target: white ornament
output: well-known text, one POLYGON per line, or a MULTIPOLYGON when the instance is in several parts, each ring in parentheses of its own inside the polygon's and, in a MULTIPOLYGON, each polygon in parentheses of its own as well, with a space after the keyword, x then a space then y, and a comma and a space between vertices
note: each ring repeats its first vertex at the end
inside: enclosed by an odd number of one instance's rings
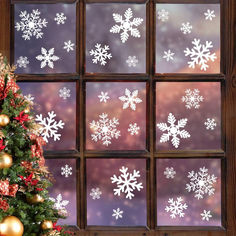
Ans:
POLYGON ((129 8, 125 11, 124 16, 125 19, 123 19, 122 15, 115 13, 113 13, 113 18, 116 23, 119 23, 119 25, 117 24, 113 26, 112 27, 110 30, 111 33, 119 33, 121 32, 120 36, 122 43, 124 43, 128 40, 129 36, 129 31, 130 33, 130 35, 134 37, 139 38, 141 37, 139 30, 136 27, 140 25, 143 21, 143 19, 141 18, 133 18, 133 12, 132 12, 131 8, 129 8), (131 20, 132 17, 133 19, 131 20))
POLYGON ((209 20, 212 21, 214 17, 215 19, 216 15, 214 14, 214 10, 210 11, 212 10, 208 9, 207 12, 204 13, 205 16, 205 20, 209 20))
POLYGON ((107 145, 111 144, 111 139, 115 138, 118 139, 121 135, 119 130, 116 129, 117 125, 119 125, 119 120, 115 118, 111 119, 109 119, 107 114, 105 112, 98 116, 100 117, 99 121, 94 121, 94 120, 90 123, 90 127, 93 131, 93 134, 91 134, 92 140, 96 142, 100 139, 103 143, 103 145, 109 146, 107 145))
POLYGON ((48 116, 49 117, 43 118, 42 114, 38 115, 36 115, 35 121, 37 121, 42 126, 39 130, 44 140, 48 143, 48 139, 53 137, 54 141, 60 140, 61 134, 59 134, 57 133, 59 128, 62 129, 64 128, 64 124, 61 119, 58 123, 54 118, 56 117, 56 115, 53 110, 52 112, 48 112, 48 116))
POLYGON ((196 39, 196 37, 193 42, 192 40, 193 47, 190 51, 189 47, 184 50, 185 56, 190 56, 191 60, 191 61, 188 62, 189 67, 194 69, 195 67, 195 65, 199 65, 201 70, 202 70, 206 71, 209 66, 208 64, 207 66, 207 62, 211 60, 212 61, 214 62, 217 58, 215 53, 210 54, 210 48, 213 48, 212 42, 210 41, 206 41, 205 44, 200 44, 200 39, 196 39))
POLYGON ((162 21, 163 22, 167 21, 169 18, 169 12, 164 9, 161 9, 163 10, 159 10, 157 13, 158 15, 158 19, 162 21))
POLYGON ((75 50, 74 49, 75 44, 70 41, 72 40, 67 41, 69 42, 64 42, 64 46, 63 49, 64 49, 68 52, 75 50))
POLYGON ((101 190, 99 189, 101 188, 92 188, 90 193, 90 197, 91 196, 93 200, 100 199, 102 194, 101 190))
POLYGON ((126 194, 126 198, 132 199, 134 196, 134 195, 133 191, 136 189, 139 191, 143 188, 142 183, 137 183, 137 178, 140 177, 139 171, 134 170, 133 173, 128 173, 128 168, 123 166, 120 170, 121 173, 123 173, 119 176, 113 175, 113 177, 111 177, 112 183, 116 183, 118 188, 114 189, 113 188, 114 194, 120 196, 121 192, 125 193, 126 194))
POLYGON ((185 102, 186 103, 185 107, 188 109, 194 108, 197 109, 200 107, 200 102, 203 102, 204 99, 202 95, 201 97, 199 94, 201 92, 197 89, 191 90, 192 89, 187 89, 186 91, 185 89, 185 94, 187 95, 183 96, 182 97, 182 102, 185 102))
POLYGON ((53 208, 57 210, 63 210, 65 209, 65 205, 66 207, 69 203, 69 201, 67 200, 62 200, 62 195, 60 194, 58 194, 56 198, 56 199, 50 197, 49 200, 53 201, 54 203, 54 204, 53 208))
POLYGON ((208 169, 206 169, 205 167, 201 167, 198 172, 196 172, 192 171, 188 173, 188 178, 190 179, 190 183, 188 184, 186 184, 186 190, 189 192, 193 191, 195 193, 194 197, 198 199, 202 199, 204 194, 208 194, 210 196, 214 194, 215 190, 213 186, 213 185, 216 181, 217 177, 208 173, 208 169))
POLYGON ((49 50, 48 52, 45 48, 41 47, 41 51, 42 55, 35 56, 37 60, 41 61, 41 66, 39 67, 43 68, 47 66, 53 69, 54 68, 54 64, 53 62, 58 60, 60 59, 59 57, 54 55, 54 48, 49 49, 49 50))
POLYGON ((180 29, 183 33, 184 34, 190 34, 193 27, 192 28, 192 24, 191 26, 189 22, 185 22, 187 23, 182 23, 182 27, 180 29))
POLYGON ((175 59, 172 57, 176 54, 174 53, 170 50, 167 51, 164 51, 164 53, 163 58, 167 60, 165 61, 169 61, 175 59))
POLYGON ((181 119, 175 125, 176 120, 175 116, 171 113, 169 113, 167 122, 171 125, 169 126, 168 127, 167 123, 161 123, 157 124, 157 126, 162 132, 166 131, 168 132, 161 135, 160 142, 162 143, 166 142, 170 140, 170 137, 172 137, 171 141, 173 146, 176 148, 178 148, 180 143, 180 138, 185 138, 183 139, 190 138, 190 135, 186 130, 182 129, 181 131, 181 128, 184 128, 186 125, 188 120, 187 118, 181 119))
POLYGON ((71 96, 70 91, 70 89, 68 89, 65 87, 64 87, 60 89, 59 92, 59 97, 63 98, 65 100, 71 96))
POLYGON ((46 19, 41 19, 40 16, 41 12, 37 9, 33 9, 31 14, 27 13, 27 11, 21 11, 21 14, 18 16, 22 19, 21 20, 20 22, 16 22, 15 27, 17 31, 22 31, 22 38, 25 40, 30 40, 34 35, 36 38, 37 39, 42 38, 43 34, 42 29, 43 27, 47 27, 47 23, 46 19))
POLYGON ((55 16, 54 21, 56 21, 58 25, 63 24, 65 24, 65 20, 68 18, 63 14, 65 13, 56 13, 56 18, 55 16))
POLYGON ((113 213, 112 216, 115 217, 116 220, 119 220, 117 219, 122 218, 123 211, 120 210, 120 208, 115 209, 117 210, 113 209, 113 213))
POLYGON ((70 167, 70 166, 66 164, 64 167, 61 167, 61 175, 65 175, 66 179, 67 177, 68 179, 69 175, 72 175, 72 167, 70 167))
POLYGON ((33 102, 35 98, 30 94, 26 95, 24 97, 28 102, 32 103, 33 102))
POLYGON ((98 97, 100 100, 100 102, 102 102, 106 103, 108 99, 110 99, 109 95, 108 97, 108 92, 104 92, 102 90, 100 95, 98 95, 98 97))
POLYGON ((17 65, 21 68, 24 67, 22 68, 26 68, 29 63, 28 58, 26 57, 20 56, 17 61, 17 65))
POLYGON ((182 197, 177 197, 177 199, 175 202, 173 198, 169 198, 168 202, 169 204, 169 206, 166 206, 165 210, 166 212, 170 212, 171 213, 170 216, 172 219, 175 218, 177 217, 175 216, 184 217, 185 215, 184 210, 186 210, 188 206, 186 203, 182 204, 183 200, 182 197))
POLYGON ((164 176, 165 175, 167 179, 172 178, 172 180, 175 176, 176 172, 173 167, 166 167, 164 172, 164 176))
POLYGON ((127 63, 129 67, 136 67, 136 66, 138 62, 138 58, 137 60, 136 56, 128 56, 128 60, 127 58, 126 63, 127 63))
POLYGON ((207 118, 206 122, 204 123, 206 127, 207 130, 214 130, 217 125, 214 118, 210 119, 212 118, 207 118))
POLYGON ((202 220, 204 220, 209 221, 210 219, 211 217, 212 219, 211 211, 204 210, 203 213, 199 214, 202 216, 202 220))
POLYGON ((135 135, 139 134, 140 127, 136 125, 138 124, 136 123, 132 124, 129 124, 128 133, 129 131, 131 135, 135 135))

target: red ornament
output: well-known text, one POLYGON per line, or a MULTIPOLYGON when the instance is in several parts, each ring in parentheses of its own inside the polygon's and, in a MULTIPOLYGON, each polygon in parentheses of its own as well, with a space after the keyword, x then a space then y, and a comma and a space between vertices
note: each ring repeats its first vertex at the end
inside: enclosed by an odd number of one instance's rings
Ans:
POLYGON ((4 97, 5 99, 10 90, 12 90, 12 91, 15 97, 16 96, 17 96, 16 92, 19 90, 19 86, 16 83, 14 79, 8 77, 7 82, 7 84, 5 84, 5 76, 0 76, 0 100, 4 99, 4 97))
POLYGON ((0 181, 0 195, 11 196, 11 197, 15 197, 16 194, 18 190, 18 184, 14 184, 10 185, 8 180, 3 180, 5 181, 0 181))
POLYGON ((8 205, 7 200, 2 200, 4 199, 0 198, 0 209, 1 209, 6 212, 9 208, 9 203, 8 205))
POLYGON ((3 139, 1 139, 0 142, 0 151, 5 150, 3 149, 7 146, 5 145, 3 145, 3 139))
POLYGON ((12 119, 18 120, 21 125, 22 123, 22 127, 25 129, 27 129, 24 124, 24 122, 29 121, 29 117, 28 119, 29 115, 28 114, 24 114, 24 111, 20 112, 19 116, 12 119))

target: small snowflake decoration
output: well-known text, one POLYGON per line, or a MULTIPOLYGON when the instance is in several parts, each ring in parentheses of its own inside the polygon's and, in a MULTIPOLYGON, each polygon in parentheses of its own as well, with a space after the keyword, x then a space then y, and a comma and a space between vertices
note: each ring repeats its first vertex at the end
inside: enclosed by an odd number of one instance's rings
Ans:
POLYGON ((113 175, 113 177, 111 177, 112 183, 116 183, 117 187, 117 188, 112 191, 114 191, 114 195, 116 195, 120 196, 121 192, 125 193, 126 194, 126 198, 128 198, 131 200, 134 196, 133 190, 134 191, 136 188, 138 191, 142 191, 140 190, 143 189, 142 183, 137 183, 137 178, 141 177, 140 176, 140 172, 135 170, 134 169, 133 173, 128 173, 128 168, 123 166, 120 170, 121 174, 120 176, 113 175))
POLYGON ((162 21, 163 22, 167 21, 169 18, 169 12, 164 9, 161 9, 163 10, 159 10, 157 13, 158 15, 158 19, 162 21))
POLYGON ((127 63, 129 67, 136 67, 136 66, 138 62, 138 58, 137 60, 136 56, 128 56, 128 60, 127 58, 126 63, 127 63))
POLYGON ((181 128, 184 128, 186 125, 188 120, 187 118, 181 119, 175 125, 176 120, 175 116, 171 113, 169 113, 167 122, 170 124, 169 127, 167 123, 161 123, 157 124, 157 126, 160 130, 164 132, 166 131, 167 132, 161 135, 160 142, 162 143, 166 142, 170 140, 170 137, 172 137, 171 141, 173 146, 176 148, 178 148, 180 143, 180 138, 185 138, 183 139, 190 138, 190 135, 186 130, 182 129, 181 131, 181 128))
POLYGON ((204 13, 205 16, 205 20, 209 20, 212 21, 214 17, 215 19, 216 15, 214 14, 214 10, 210 11, 212 10, 208 9, 207 12, 204 13))
POLYGON ((24 67, 22 68, 26 68, 29 63, 28 58, 26 57, 20 56, 17 61, 17 65, 21 68, 24 67))
POLYGON ((173 198, 169 198, 168 202, 169 204, 169 206, 166 206, 165 210, 166 212, 170 212, 171 213, 170 216, 172 219, 176 218, 176 216, 183 217, 185 216, 184 210, 186 210, 188 206, 186 203, 182 203, 183 201, 184 200, 180 197, 177 197, 177 199, 175 202, 173 198))
POLYGON ((182 102, 186 103, 185 107, 188 109, 194 108, 197 109, 200 107, 200 102, 203 102, 204 98, 199 93, 201 92, 197 89, 191 90, 192 89, 187 89, 186 91, 185 89, 185 94, 187 95, 183 96, 182 97, 182 102))
POLYGON ((70 40, 66 42, 64 42, 64 45, 63 49, 64 49, 68 52, 75 50, 74 49, 75 44, 71 42, 71 40, 70 40))
POLYGON ((124 43, 128 40, 129 36, 129 31, 130 33, 130 35, 134 37, 139 38, 141 37, 140 32, 136 27, 140 25, 143 21, 143 19, 141 18, 133 18, 133 12, 132 12, 131 8, 129 8, 125 11, 124 15, 125 19, 123 19, 122 15, 115 13, 113 13, 113 18, 116 23, 119 23, 119 25, 117 24, 113 26, 112 27, 110 30, 111 33, 121 33, 120 36, 122 43, 124 43), (132 17, 133 19, 131 20, 132 17))
POLYGON ((68 18, 63 14, 65 13, 56 13, 56 18, 55 16, 54 21, 56 21, 58 25, 63 24, 65 24, 65 20, 68 18))
POLYGON ((125 91, 125 95, 118 98, 123 102, 124 102, 123 107, 123 109, 127 109, 129 107, 133 110, 135 111, 136 109, 136 104, 141 103, 142 101, 141 99, 137 97, 138 95, 138 90, 134 90, 131 94, 131 91, 130 90, 126 88, 125 91))
POLYGON ((63 98, 65 100, 71 96, 70 91, 70 89, 68 89, 65 87, 64 87, 60 89, 59 92, 59 97, 63 98))
POLYGON ((108 99, 110 99, 109 95, 108 97, 108 92, 104 92, 102 90, 100 95, 98 95, 98 97, 100 100, 100 102, 102 102, 106 103, 108 99))
POLYGON ((214 130, 217 125, 214 118, 210 119, 212 118, 207 118, 206 122, 204 123, 206 127, 207 130, 214 130))
POLYGON ((35 98, 30 94, 26 95, 23 97, 30 103, 32 103, 33 102, 35 98))
POLYGON ((43 118, 42 114, 38 115, 36 115, 35 121, 39 123, 42 127, 39 130, 44 140, 48 143, 48 139, 53 137, 54 141, 60 140, 61 134, 59 134, 57 133, 59 128, 62 129, 64 128, 64 124, 61 119, 58 123, 55 119, 56 115, 53 110, 52 112, 48 112, 48 117, 44 118, 43 118))
POLYGON ((97 43, 95 46, 95 50, 90 50, 90 55, 94 57, 92 60, 93 63, 96 64, 97 64, 99 61, 101 65, 106 66, 104 65, 108 62, 105 60, 111 59, 112 57, 111 53, 108 53, 108 50, 110 50, 108 45, 104 45, 104 47, 100 46, 102 45, 97 43))
POLYGON ((200 39, 195 39, 192 41, 193 47, 190 51, 189 47, 184 50, 185 56, 189 56, 191 60, 191 61, 188 62, 189 67, 194 69, 195 67, 195 65, 199 65, 201 70, 202 70, 206 71, 209 66, 207 63, 207 62, 211 60, 213 63, 217 58, 215 53, 212 53, 211 55, 210 49, 213 48, 212 42, 210 41, 206 41, 205 46, 204 44, 200 44, 200 39))
POLYGON ((40 61, 41 61, 41 66, 39 67, 43 68, 47 66, 53 69, 54 67, 54 63, 52 62, 59 60, 60 58, 58 56, 54 55, 54 50, 55 52, 54 48, 49 49, 49 51, 48 51, 44 48, 42 46, 41 51, 42 55, 40 55, 36 56, 36 59, 40 61))
POLYGON ((45 26, 46 28, 48 23, 46 20, 47 19, 41 19, 40 16, 41 12, 37 9, 33 9, 31 14, 27 13, 27 11, 21 11, 21 13, 19 16, 21 19, 21 21, 16 23, 15 27, 17 31, 22 31, 22 38, 25 40, 30 40, 34 35, 36 38, 37 39, 42 38, 43 34, 42 30, 45 26))
POLYGON ((90 128, 92 129, 93 133, 92 135, 91 133, 92 140, 96 142, 100 139, 103 143, 103 145, 109 146, 107 145, 111 144, 111 139, 115 138, 118 139, 120 135, 121 137, 120 131, 116 128, 119 123, 118 119, 114 118, 113 119, 109 119, 107 114, 106 113, 102 113, 99 117, 100 118, 98 121, 94 121, 94 119, 90 124, 90 128))
POLYGON ((120 208, 115 209, 117 210, 113 209, 113 213, 112 216, 115 217, 116 220, 119 220, 117 219, 122 218, 123 211, 120 210, 120 208))
POLYGON ((195 193, 194 197, 198 199, 202 199, 204 194, 208 194, 210 196, 214 194, 215 190, 213 186, 213 185, 216 181, 217 177, 208 173, 208 169, 204 167, 201 167, 198 172, 196 172, 192 171, 188 173, 188 178, 190 179, 190 183, 186 184, 186 190, 189 192, 193 191, 195 193))
POLYGON ((190 34, 193 27, 192 28, 192 24, 191 26, 189 22, 186 23, 182 23, 182 25, 180 29, 183 33, 184 34, 190 34))
POLYGON ((90 197, 91 196, 93 200, 100 199, 102 194, 101 190, 99 189, 101 188, 92 188, 90 193, 90 197))
POLYGON ((199 214, 202 216, 202 220, 204 220, 209 221, 210 219, 211 217, 212 219, 211 211, 204 210, 203 213, 199 214))
POLYGON ((70 166, 66 164, 64 167, 61 167, 61 173, 62 177, 64 175, 67 179, 71 174, 72 176, 72 167, 70 167, 70 166))
POLYGON ((174 53, 170 50, 167 51, 164 51, 164 53, 163 58, 167 60, 165 61, 169 61, 175 59, 172 57, 176 54, 174 53))
POLYGON ((165 175, 167 179, 172 178, 172 180, 175 176, 176 172, 173 167, 168 168, 170 167, 166 167, 164 172, 164 176, 165 175))
POLYGON ((140 128, 141 127, 137 126, 137 123, 133 123, 135 124, 129 124, 128 133, 129 131, 131 135, 138 135, 140 128))
POLYGON ((65 205, 66 207, 69 203, 69 201, 67 200, 62 200, 62 195, 60 194, 58 194, 56 198, 56 199, 50 197, 49 200, 53 201, 54 203, 54 204, 53 208, 57 210, 63 210, 65 209, 65 205))

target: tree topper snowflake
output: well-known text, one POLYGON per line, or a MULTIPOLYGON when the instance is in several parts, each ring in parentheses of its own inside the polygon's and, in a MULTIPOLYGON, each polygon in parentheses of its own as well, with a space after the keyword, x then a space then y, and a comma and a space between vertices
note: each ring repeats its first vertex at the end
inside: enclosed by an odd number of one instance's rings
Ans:
POLYGON ((93 200, 100 199, 100 197, 102 194, 101 190, 99 189, 101 188, 92 188, 90 193, 90 197, 91 196, 93 200))
POLYGON ((200 102, 203 102, 204 99, 203 96, 200 96, 200 91, 198 89, 190 90, 192 89, 187 89, 186 91, 185 89, 185 94, 187 95, 183 96, 182 97, 182 102, 185 102, 186 103, 185 107, 188 109, 194 108, 197 109, 200 107, 200 102))
POLYGON ((137 178, 140 177, 140 172, 135 170, 133 170, 133 175, 132 173, 128 173, 128 168, 123 166, 120 170, 121 173, 123 173, 119 176, 113 175, 113 177, 111 177, 112 183, 116 183, 118 188, 114 189, 113 188, 114 194, 120 196, 121 192, 125 193, 126 194, 126 198, 128 198, 131 200, 134 196, 133 190, 134 191, 136 188, 139 192, 142 188, 143 189, 142 183, 137 183, 137 178))
POLYGON ((125 11, 124 15, 125 19, 123 19, 122 15, 115 13, 113 13, 113 18, 116 23, 120 23, 120 25, 117 24, 113 26, 112 27, 110 30, 111 33, 120 33, 122 30, 122 32, 120 35, 120 36, 122 43, 124 43, 128 40, 129 36, 129 31, 132 37, 140 38, 141 37, 140 32, 137 28, 133 27, 136 26, 136 27, 139 26, 143 21, 143 19, 141 18, 134 18, 131 20, 132 16, 133 18, 133 13, 130 7, 125 11))
POLYGON ((177 217, 175 216, 184 217, 185 213, 183 211, 187 209, 188 206, 185 202, 184 204, 182 203, 183 201, 182 197, 177 197, 177 199, 175 202, 173 198, 171 198, 168 200, 169 206, 166 206, 165 210, 166 212, 170 212, 171 213, 170 216, 172 219, 175 218, 177 217))
POLYGON ((164 176, 165 175, 167 179, 172 178, 172 180, 175 176, 176 172, 173 167, 166 167, 164 172, 164 176))
POLYGON ((53 208, 57 210, 60 210, 65 209, 65 205, 66 207, 69 203, 69 201, 67 200, 62 200, 62 195, 60 194, 58 194, 56 198, 56 199, 50 197, 49 200, 53 201, 54 202, 54 206, 53 208))
POLYGON ((49 67, 53 69, 54 67, 54 63, 52 62, 59 60, 60 58, 58 56, 54 55, 54 48, 49 49, 48 53, 46 49, 42 47, 41 50, 42 55, 40 55, 36 56, 36 59, 40 61, 41 61, 41 66, 39 67, 43 68, 48 64, 49 67))
POLYGON ((68 175, 72 175, 72 167, 70 167, 70 166, 66 164, 64 167, 61 167, 61 175, 63 175, 67 178, 70 176, 68 175))

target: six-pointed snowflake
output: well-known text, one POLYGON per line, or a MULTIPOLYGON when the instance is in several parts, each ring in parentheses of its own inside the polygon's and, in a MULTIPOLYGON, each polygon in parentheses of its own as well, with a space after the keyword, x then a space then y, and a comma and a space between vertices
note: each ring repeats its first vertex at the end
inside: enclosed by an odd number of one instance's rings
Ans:
POLYGON ((107 145, 111 144, 111 139, 114 138, 118 139, 121 135, 119 130, 116 128, 119 123, 118 119, 114 118, 113 119, 109 119, 107 114, 105 112, 98 116, 100 117, 99 121, 95 121, 93 120, 90 124, 90 128, 92 129, 93 133, 92 135, 91 133, 92 140, 96 142, 100 139, 103 143, 103 145, 109 146, 107 145))
POLYGON ((36 59, 40 61, 41 61, 41 68, 43 68, 47 65, 51 68, 53 69, 54 68, 54 64, 53 62, 58 60, 60 59, 59 57, 54 55, 54 48, 49 49, 48 53, 46 49, 42 47, 41 50, 42 55, 40 55, 36 56, 36 59))
POLYGON ((98 95, 98 97, 100 100, 100 102, 102 102, 106 103, 108 99, 110 99, 109 95, 108 97, 108 92, 104 92, 102 90, 100 95, 98 95))
POLYGON ((188 178, 190 179, 190 183, 186 184, 186 190, 189 192, 193 191, 195 193, 194 197, 198 199, 202 199, 204 194, 208 194, 209 196, 214 194, 215 190, 213 186, 213 185, 216 181, 217 177, 208 173, 208 169, 204 167, 201 167, 198 172, 196 172, 192 171, 188 173, 188 178))
POLYGON ((56 13, 56 17, 54 19, 57 23, 58 25, 63 24, 65 24, 65 20, 68 18, 63 14, 65 13, 56 13))
POLYGON ((194 69, 195 67, 195 65, 199 65, 201 70, 202 70, 206 71, 209 66, 207 63, 210 60, 214 62, 217 58, 215 53, 212 53, 211 55, 210 49, 213 48, 212 42, 210 41, 206 41, 205 45, 200 43, 200 39, 196 39, 196 38, 192 41, 193 47, 190 51, 189 47, 184 50, 185 56, 190 56, 191 60, 191 61, 188 62, 189 67, 194 69))
POLYGON ((63 98, 65 100, 71 96, 70 93, 70 89, 68 89, 65 87, 64 87, 60 89, 59 92, 59 97, 63 98))
POLYGON ((128 133, 129 131, 131 135, 137 135, 139 133, 140 127, 136 125, 138 124, 136 123, 132 124, 129 124, 128 133))
POLYGON ((113 209, 113 213, 112 216, 115 217, 116 220, 119 220, 117 219, 122 218, 123 211, 120 210, 120 208, 115 209, 117 210, 113 209))
POLYGON ((95 57, 92 59, 93 63, 98 64, 96 63, 100 62, 100 64, 104 66, 107 62, 107 61, 105 60, 113 58, 112 57, 112 56, 109 52, 108 54, 108 50, 110 50, 108 45, 104 45, 104 47, 102 47, 100 46, 102 45, 97 43, 95 46, 96 49, 94 51, 93 49, 89 52, 91 56, 95 57))
POLYGON ((70 41, 72 40, 67 41, 69 42, 64 42, 64 46, 63 49, 64 49, 68 52, 75 50, 74 49, 75 44, 70 41))
POLYGON ((175 53, 174 53, 170 50, 166 51, 164 51, 164 53, 163 58, 167 60, 165 61, 169 61, 175 59, 173 57, 175 53))
POLYGON ((204 210, 203 213, 199 214, 202 216, 202 220, 210 221, 208 220, 212 217, 211 212, 211 211, 204 210))
POLYGON ((23 97, 30 103, 32 103, 33 102, 35 98, 30 94, 26 95, 23 97))
POLYGON ((177 217, 175 216, 184 217, 185 213, 183 211, 187 209, 188 206, 185 202, 184 204, 182 203, 183 201, 182 197, 177 197, 177 199, 175 202, 173 198, 169 198, 168 202, 169 204, 169 206, 166 206, 165 210, 166 212, 170 212, 171 213, 170 216, 172 219, 175 218, 177 217))
POLYGON ((167 123, 161 123, 157 124, 157 126, 161 131, 165 131, 167 132, 161 135, 160 142, 162 143, 166 142, 170 140, 170 137, 172 137, 171 141, 173 146, 177 149, 180 143, 180 138, 184 138, 185 139, 190 137, 190 135, 186 130, 182 129, 181 131, 181 128, 184 128, 186 125, 188 120, 187 118, 181 119, 175 125, 176 120, 175 116, 171 113, 169 113, 168 117, 168 121, 166 121, 170 124, 168 127, 167 123))
POLYGON ((61 175, 65 175, 66 179, 67 177, 68 179, 69 175, 72 175, 72 167, 70 167, 70 166, 66 164, 64 167, 61 167, 61 175))
POLYGON ((197 109, 200 107, 200 102, 203 102, 204 99, 202 95, 201 97, 199 94, 201 92, 197 89, 191 90, 192 89, 187 89, 186 91, 185 89, 185 94, 187 95, 183 96, 182 97, 182 102, 185 102, 186 103, 185 107, 188 109, 194 108, 197 109))
POLYGON ((203 124, 205 124, 207 130, 210 130, 208 129, 213 130, 214 130, 217 125, 214 118, 210 119, 212 118, 207 118, 207 121, 203 124))
POLYGON ((102 194, 102 193, 100 189, 101 188, 92 188, 90 193, 90 197, 91 196, 93 200, 100 199, 100 198, 102 194))
POLYGON ((184 34, 190 34, 193 27, 192 28, 192 24, 191 26, 189 22, 186 23, 182 23, 182 27, 180 29, 183 33, 184 34))
POLYGON ((172 178, 172 180, 175 176, 176 172, 173 167, 168 168, 170 167, 166 167, 164 172, 164 176, 165 175, 167 179, 172 178))
POLYGON ((62 195, 60 194, 58 194, 56 198, 57 199, 55 199, 51 197, 48 199, 54 202, 54 209, 59 210, 65 209, 65 205, 66 207, 69 203, 69 201, 67 200, 62 200, 62 195))
POLYGON ((141 18, 133 18, 133 12, 132 12, 131 8, 129 8, 125 11, 124 15, 125 19, 123 19, 122 15, 115 13, 113 13, 113 18, 116 23, 119 23, 119 25, 117 24, 113 26, 110 30, 111 33, 119 33, 121 32, 120 36, 122 43, 124 43, 128 40, 129 36, 129 31, 130 33, 130 35, 134 37, 139 38, 141 37, 139 30, 136 28, 135 27, 139 26, 143 21, 143 19, 141 18), (131 20, 132 17, 133 19, 131 20))
POLYGON ((211 20, 217 16, 214 14, 214 10, 210 11, 212 10, 208 9, 207 12, 204 13, 205 17, 205 20, 208 20, 213 21, 211 20))
POLYGON ((60 140, 61 134, 59 134, 57 133, 59 128, 63 130, 64 124, 61 119, 58 123, 54 118, 56 117, 56 115, 53 110, 52 112, 48 112, 48 117, 44 118, 43 118, 42 114, 38 115, 36 115, 36 117, 35 121, 37 121, 42 126, 39 130, 44 140, 48 143, 48 139, 53 137, 54 141, 60 140))
POLYGON ((26 57, 20 56, 17 61, 17 65, 21 68, 24 67, 22 68, 26 68, 29 63, 28 58, 26 57))
POLYGON ((135 111, 136 109, 136 102, 137 104, 142 102, 142 100, 136 96, 138 96, 138 90, 134 90, 131 94, 131 91, 130 90, 126 88, 125 91, 125 96, 122 96, 118 98, 123 102, 124 102, 123 107, 123 109, 127 109, 129 107, 133 110, 135 111))
POLYGON ((163 22, 167 21, 169 18, 169 12, 164 9, 161 9, 163 10, 159 10, 157 13, 158 15, 158 19, 162 21, 163 22))
POLYGON ((121 174, 120 176, 113 175, 113 177, 111 177, 112 183, 116 183, 117 187, 117 188, 112 191, 114 191, 114 195, 116 195, 120 196, 121 192, 125 193, 126 194, 126 198, 132 199, 134 196, 134 195, 133 191, 136 189, 139 191, 143 188, 142 183, 137 183, 137 178, 141 176, 140 175, 139 171, 134 170, 133 173, 128 173, 128 168, 123 166, 120 170, 121 174))
POLYGON ((40 12, 37 8, 36 10, 33 9, 31 14, 27 13, 27 11, 21 11, 21 13, 19 16, 21 19, 21 21, 16 23, 15 27, 17 31, 22 31, 22 38, 25 40, 30 40, 34 35, 36 38, 37 39, 42 38, 43 34, 42 29, 43 27, 47 27, 47 23, 46 19, 41 19, 40 16, 41 13, 40 12))
POLYGON ((137 60, 136 56, 128 56, 128 60, 127 58, 126 63, 127 63, 129 67, 136 67, 137 62, 138 64, 138 58, 137 60))

